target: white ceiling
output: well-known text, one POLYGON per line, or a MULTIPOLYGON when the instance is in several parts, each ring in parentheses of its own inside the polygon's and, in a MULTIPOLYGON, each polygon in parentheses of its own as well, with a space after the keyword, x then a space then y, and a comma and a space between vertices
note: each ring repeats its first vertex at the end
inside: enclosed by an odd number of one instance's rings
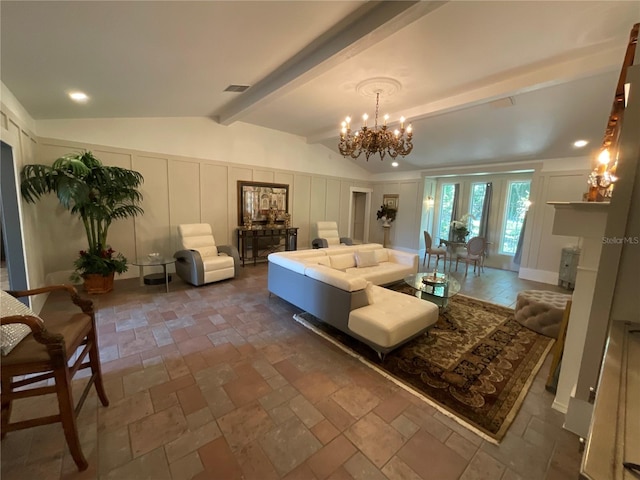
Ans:
POLYGON ((372 118, 376 100, 356 93, 356 84, 374 77, 391 77, 402 84, 399 93, 381 99, 380 114, 389 113, 393 121, 403 115, 413 122, 415 150, 394 169, 389 158, 351 159, 373 173, 413 170, 439 166, 569 157, 588 154, 601 144, 631 27, 640 20, 640 1, 512 1, 508 2, 466 1, 439 2, 245 1, 112 1, 42 2, 1 0, 0 78, 35 119, 117 117, 161 117, 206 116, 227 125, 239 121, 292 133, 323 144, 336 152, 338 125, 347 114, 357 119, 366 111, 372 118), (84 106, 70 102, 65 93, 76 88, 91 96, 84 106), (253 85, 245 93, 222 92, 228 84, 253 85), (591 142, 587 148, 579 151, 571 143, 580 137, 591 142), (511 97, 511 101, 493 102, 511 97))

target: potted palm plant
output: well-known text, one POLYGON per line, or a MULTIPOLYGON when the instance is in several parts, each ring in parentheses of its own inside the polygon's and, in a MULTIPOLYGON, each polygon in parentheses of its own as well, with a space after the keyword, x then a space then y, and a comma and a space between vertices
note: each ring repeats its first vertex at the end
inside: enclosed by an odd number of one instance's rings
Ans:
POLYGON ((79 256, 74 263, 75 270, 72 279, 84 278, 84 290, 90 293, 105 293, 112 290, 114 274, 127 271, 127 260, 122 253, 116 253, 107 243, 108 230, 114 220, 123 219, 142 214, 143 210, 139 205, 142 200, 142 194, 137 190, 143 181, 143 176, 138 172, 118 167, 106 166, 90 152, 72 153, 57 159, 52 165, 30 164, 24 166, 21 172, 21 193, 27 202, 32 203, 49 193, 53 193, 57 196, 59 203, 73 215, 77 215, 81 219, 87 237, 88 249, 80 251, 79 256))

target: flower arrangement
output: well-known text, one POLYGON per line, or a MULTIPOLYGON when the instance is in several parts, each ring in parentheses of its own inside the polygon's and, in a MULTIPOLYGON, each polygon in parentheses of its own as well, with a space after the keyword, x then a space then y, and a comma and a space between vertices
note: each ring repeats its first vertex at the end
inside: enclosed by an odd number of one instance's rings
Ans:
POLYGON ((396 219, 397 209, 395 209, 383 204, 377 212, 377 218, 378 220, 386 218, 387 222, 392 222, 396 219))
POLYGON ((127 260, 122 253, 116 253, 111 247, 94 252, 82 250, 79 252, 79 256, 74 262, 75 270, 73 276, 73 280, 78 280, 86 274, 99 274, 106 276, 112 273, 125 273, 128 269, 127 260))
POLYGON ((469 220, 474 219, 472 215, 468 214, 464 214, 459 220, 453 220, 450 224, 453 231, 453 235, 456 240, 460 241, 464 241, 465 237, 470 233, 468 226, 469 220))

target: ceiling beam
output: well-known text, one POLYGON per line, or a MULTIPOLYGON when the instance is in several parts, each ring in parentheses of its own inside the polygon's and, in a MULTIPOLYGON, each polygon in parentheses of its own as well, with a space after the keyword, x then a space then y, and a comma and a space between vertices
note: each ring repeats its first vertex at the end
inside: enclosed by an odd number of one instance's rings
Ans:
POLYGON ((279 67, 239 96, 213 114, 214 119, 224 125, 229 125, 265 103, 272 101, 323 73, 339 63, 363 51, 446 3, 446 1, 376 1, 366 3, 311 43, 279 67))

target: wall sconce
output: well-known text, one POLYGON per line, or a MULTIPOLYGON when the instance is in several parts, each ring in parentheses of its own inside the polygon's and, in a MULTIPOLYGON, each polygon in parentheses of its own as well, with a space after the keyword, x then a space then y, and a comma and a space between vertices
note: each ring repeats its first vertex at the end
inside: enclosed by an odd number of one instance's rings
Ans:
POLYGON ((428 196, 425 200, 425 207, 428 209, 430 209, 434 207, 434 203, 435 203, 434 199, 432 196, 428 196))

